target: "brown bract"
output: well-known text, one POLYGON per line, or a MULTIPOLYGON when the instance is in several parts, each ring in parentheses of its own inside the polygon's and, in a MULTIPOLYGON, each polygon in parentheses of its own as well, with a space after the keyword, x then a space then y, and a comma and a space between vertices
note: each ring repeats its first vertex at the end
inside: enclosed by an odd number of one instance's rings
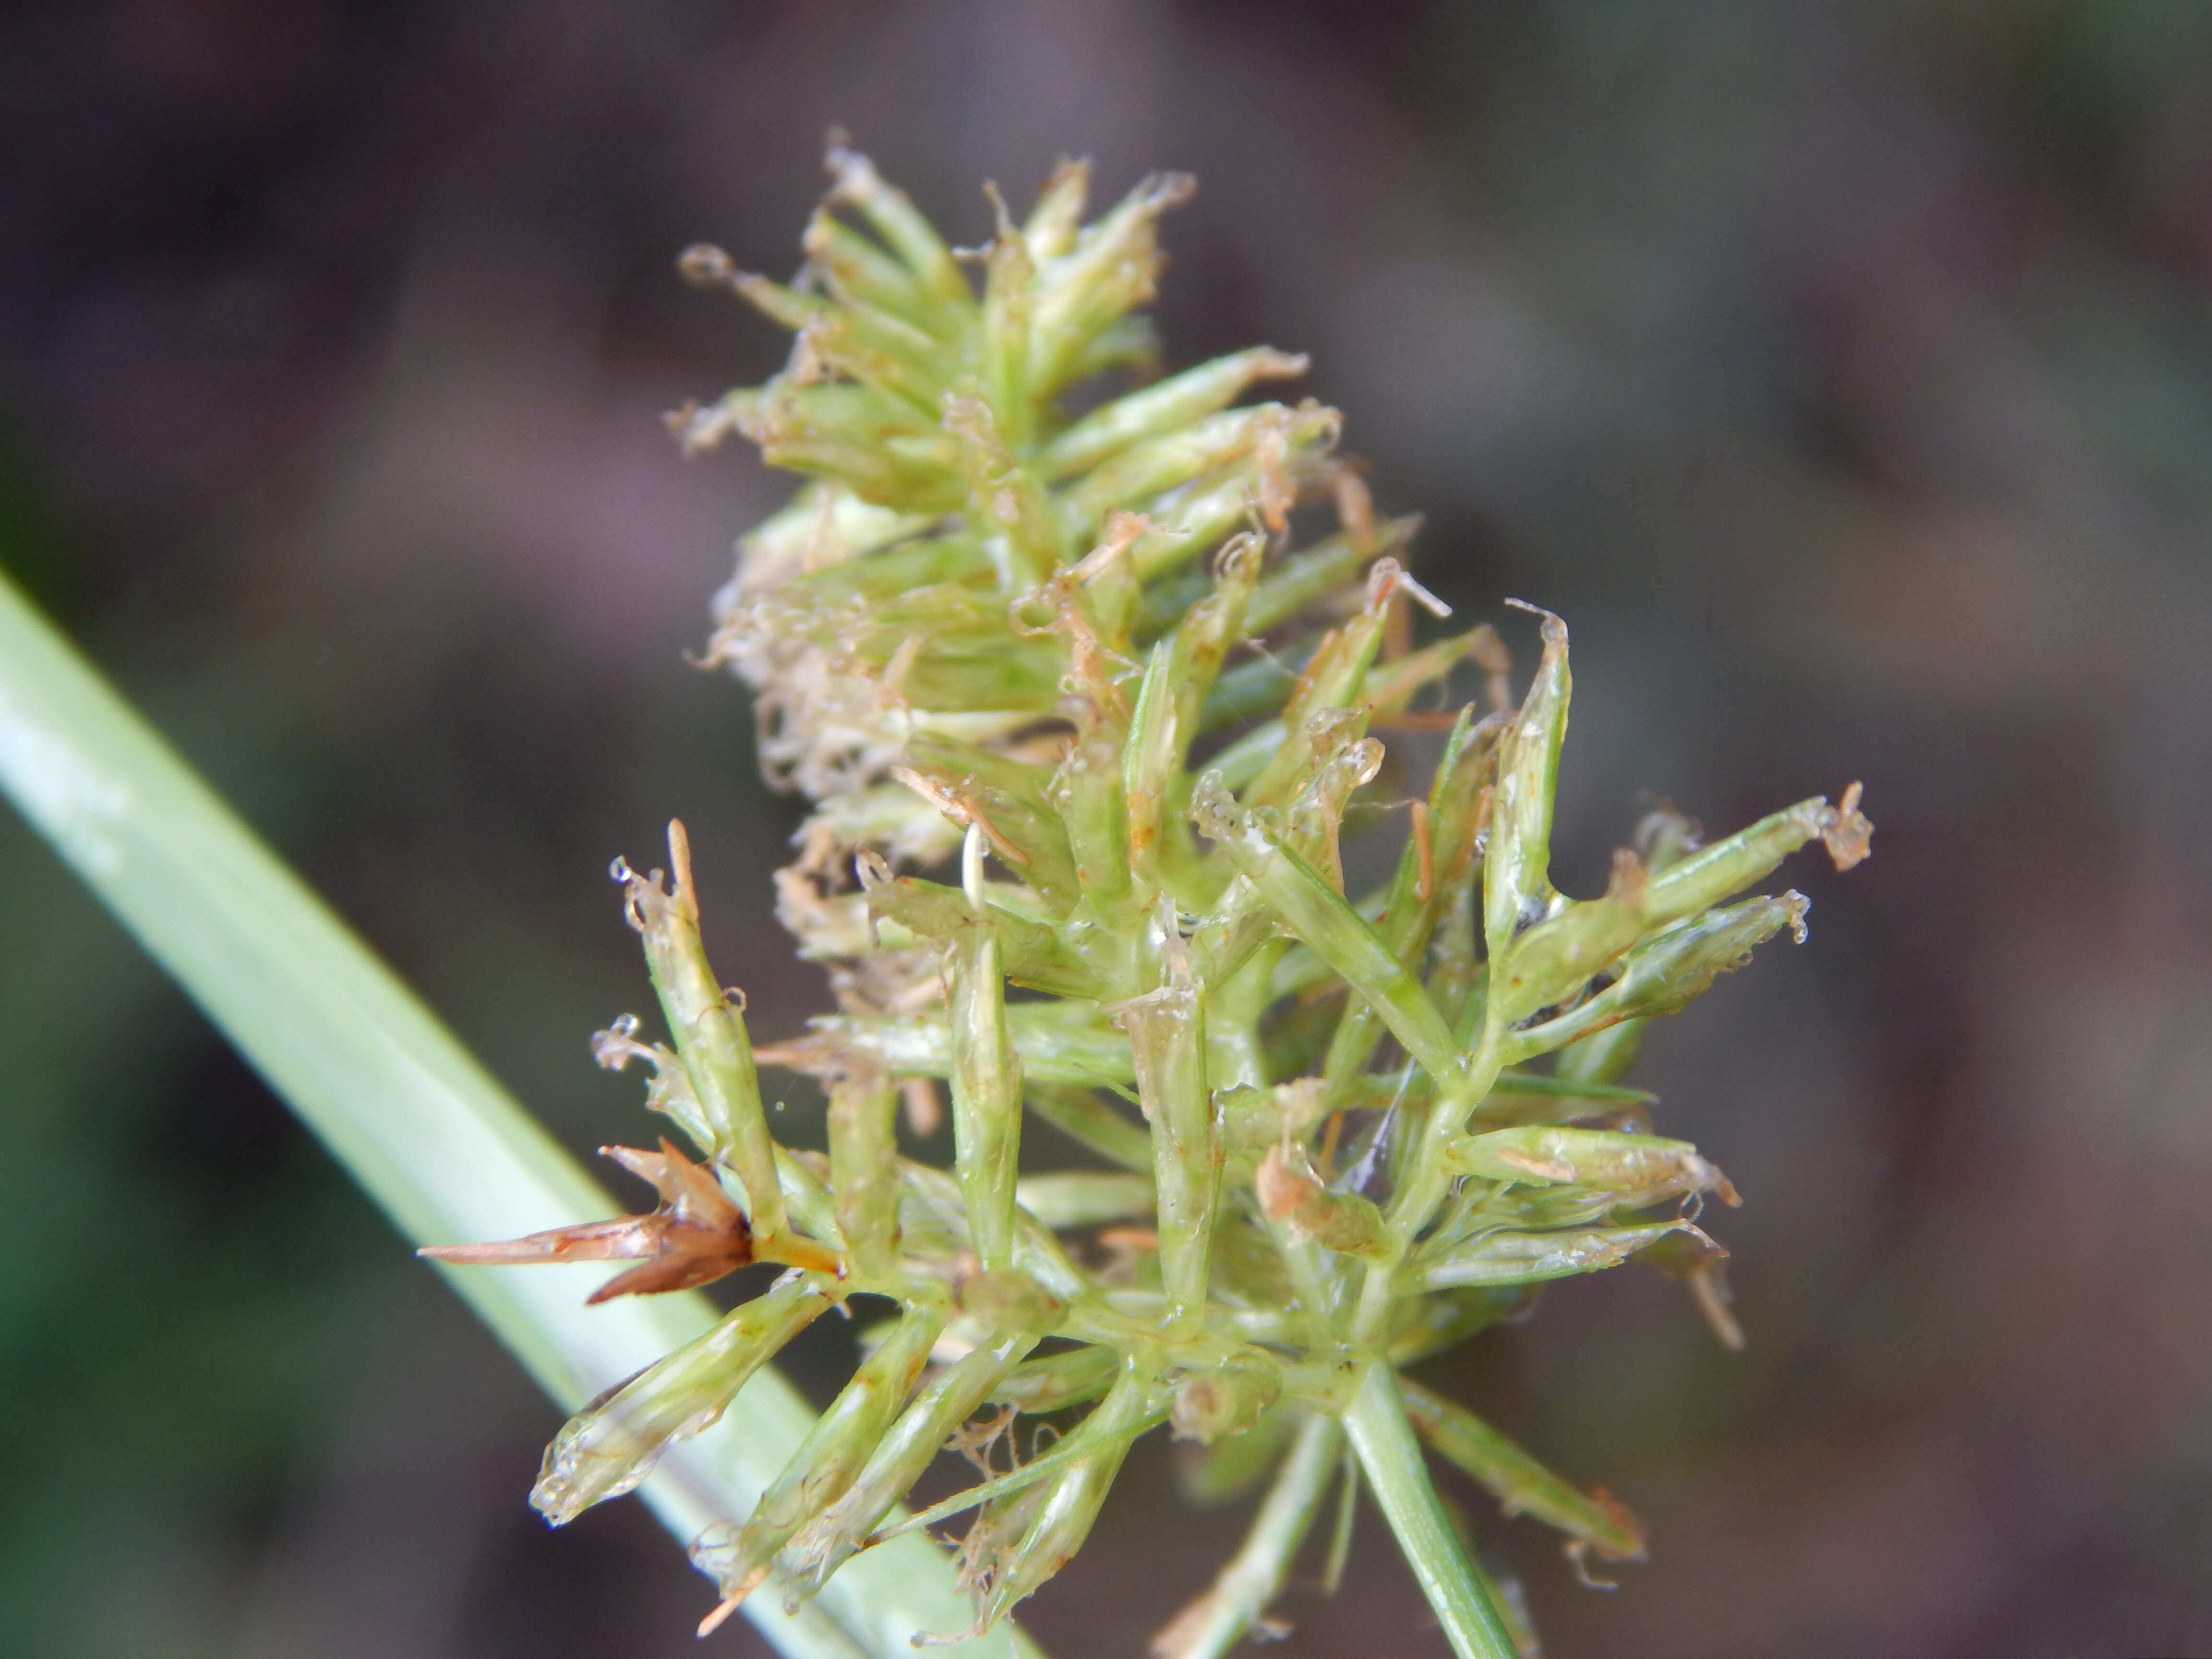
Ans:
POLYGON ((1856 781, 1847 786, 1835 814, 1822 832, 1822 839, 1838 871, 1847 871, 1870 855, 1870 839, 1875 826, 1858 811, 1863 787, 1856 781))
POLYGON ((743 1213, 723 1190, 709 1167, 691 1162, 665 1137, 658 1152, 619 1146, 602 1147, 602 1153, 652 1183, 661 1194, 661 1206, 648 1213, 550 1230, 513 1240, 477 1244, 423 1247, 418 1255, 474 1266, 611 1260, 640 1260, 641 1264, 609 1279, 586 1299, 593 1304, 624 1294, 651 1294, 694 1288, 717 1279, 755 1260, 752 1235, 743 1213))

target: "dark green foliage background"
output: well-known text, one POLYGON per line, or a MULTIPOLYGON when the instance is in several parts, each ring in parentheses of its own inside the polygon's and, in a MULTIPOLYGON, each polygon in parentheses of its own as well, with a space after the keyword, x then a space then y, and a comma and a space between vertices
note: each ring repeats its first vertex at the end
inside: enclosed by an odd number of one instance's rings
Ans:
MULTIPOLYGON (((734 535, 785 490, 739 456, 679 463, 656 414, 775 367, 775 331, 672 278, 673 252, 702 236, 783 274, 836 120, 957 234, 983 235, 982 177, 1022 199, 1061 149, 1092 154, 1108 196, 1154 165, 1198 172, 1202 195, 1170 222, 1164 325, 1177 362, 1257 341, 1309 351, 1386 508, 1426 510, 1419 574, 1480 617, 1511 592, 1567 615, 1577 653, 1559 873, 1590 892, 1648 790, 1721 827, 1863 775, 1879 856, 1844 884, 1806 860, 1814 943, 1766 958, 1652 1040, 1642 1077, 1748 1199, 1723 1218, 1750 1352, 1720 1353, 1663 1281, 1632 1273, 1553 1291, 1542 1320, 1486 1339, 1439 1374, 1571 1477, 1612 1486, 1652 1525, 1655 1557, 1610 1598, 1577 1590, 1537 1529, 1476 1515, 1565 1656, 2212 1653, 2212 1266, 2198 1197, 2212 1174, 2212 887, 2202 848, 2212 775, 2212 12, 2186 3, 1172 4, 1158 0, 774 5, 90 3, 0 21, 0 558, 574 1146, 647 1133, 635 1084, 590 1068, 588 1031, 648 998, 603 869, 681 811, 700 849, 709 942, 773 1036, 825 1001, 769 918, 767 875, 796 812, 758 787, 737 689, 684 668, 734 535)), ((707 1592, 634 1505, 547 1534, 522 1497, 555 1416, 53 860, 9 817, 0 838, 0 1389, 11 1432, 0 1530, 0 1650, 48 1655, 590 1656, 684 1653, 707 1592)), ((1091 1551, 1029 1611, 1056 1655, 1125 1653, 1203 1581, 1239 1520, 1187 1509, 1161 1447, 1134 1459, 1091 1551)), ((1337 1602, 1294 1592, 1288 1656, 1442 1649, 1371 1522, 1337 1602)), ((844 1333, 823 1332, 815 1388, 838 1374, 844 1333)))

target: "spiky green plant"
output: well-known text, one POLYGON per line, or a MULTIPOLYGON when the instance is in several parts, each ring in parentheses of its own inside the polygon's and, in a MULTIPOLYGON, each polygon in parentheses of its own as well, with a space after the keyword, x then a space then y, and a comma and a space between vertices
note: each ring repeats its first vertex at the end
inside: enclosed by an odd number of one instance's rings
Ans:
POLYGON ((1816 838, 1844 868, 1868 848, 1857 791, 1807 800, 1706 847, 1679 817, 1656 815, 1598 897, 1567 899, 1547 874, 1557 765, 1569 710, 1568 631, 1544 611, 1534 678, 1514 706, 1504 648, 1487 625, 1413 646, 1413 609, 1448 614, 1398 562, 1414 524, 1376 520, 1357 475, 1332 456, 1340 416, 1312 402, 1234 406, 1258 380, 1299 373, 1304 360, 1258 349, 1151 380, 1158 218, 1190 185, 1157 176, 1086 227, 1085 167, 1063 165, 1021 225, 1000 204, 988 247, 957 252, 861 156, 833 149, 834 190, 805 232, 806 265, 788 286, 742 273, 709 247, 684 258, 695 281, 732 289, 798 337, 781 374, 673 418, 688 449, 738 433, 811 482, 744 542, 709 653, 754 686, 769 774, 816 801, 779 898, 804 956, 826 965, 841 1010, 755 1055, 741 1009, 703 951, 680 825, 666 876, 617 866, 675 1048, 643 1045, 629 1021, 599 1037, 601 1060, 652 1068, 649 1100, 699 1151, 615 1152, 663 1197, 653 1213, 436 1255, 465 1261, 633 1259, 599 1296, 696 1285, 754 1259, 787 1264, 775 1285, 569 1422, 549 1450, 532 1502, 556 1523, 631 1486, 810 1320, 843 1303, 883 1316, 866 1359, 748 1521, 701 1538, 693 1556, 732 1607, 766 1582, 796 1606, 872 1542, 975 1509, 960 1563, 987 1629, 1073 1556, 1135 1437, 1163 1425, 1200 1445, 1200 1485, 1274 1475, 1249 1538, 1209 1590, 1161 1632, 1155 1653, 1197 1659, 1259 1628, 1335 1480, 1340 1531, 1365 1480, 1462 1656, 1512 1653, 1516 1616, 1465 1551, 1430 1484, 1420 1443, 1590 1556, 1636 1558, 1644 1534, 1618 1502, 1579 1490, 1401 1369, 1524 1307, 1540 1283, 1641 1258, 1687 1279, 1724 1339, 1735 1340, 1698 1206, 1735 1194, 1692 1146, 1644 1132, 1648 1097, 1620 1083, 1647 1020, 1680 1009, 1778 932, 1804 933, 1802 895, 1735 898, 1816 838), (763 1109, 757 1060, 818 1078, 829 1096, 826 1152, 777 1145, 763 1109), (1401 812, 1409 830, 1387 884, 1348 894, 1340 841, 1401 812), (947 1443, 967 1448, 986 1478, 909 1520, 894 1506, 947 1443), (1375 731, 1441 733, 1427 789, 1409 801, 1375 731), (1032 1114, 1105 1169, 1025 1175, 1021 1143, 1032 1114), (926 1139, 950 1085, 952 1170, 901 1153, 898 1109, 926 1139), (1016 1419, 1090 1405, 1048 1450, 1019 1460, 1016 1419), (1449 690, 1467 665, 1486 702, 1454 709, 1449 690), (958 860, 951 882, 900 872, 958 860))

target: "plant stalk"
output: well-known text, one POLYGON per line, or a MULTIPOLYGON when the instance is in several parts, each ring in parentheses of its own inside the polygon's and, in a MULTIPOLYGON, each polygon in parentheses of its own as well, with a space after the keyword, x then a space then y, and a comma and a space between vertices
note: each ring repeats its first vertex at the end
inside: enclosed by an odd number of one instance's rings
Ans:
POLYGON ((1518 1650, 1507 1626, 1442 1507, 1396 1389, 1393 1370, 1386 1361, 1371 1361, 1342 1420, 1370 1486, 1458 1659, 1517 1659, 1518 1650))
POLYGON ((1236 1556, 1224 1565, 1212 1585, 1154 1641, 1154 1659, 1218 1659, 1254 1628, 1285 1585, 1291 1561, 1305 1539, 1341 1458, 1345 1436, 1338 1419, 1316 1411, 1305 1419, 1236 1556))

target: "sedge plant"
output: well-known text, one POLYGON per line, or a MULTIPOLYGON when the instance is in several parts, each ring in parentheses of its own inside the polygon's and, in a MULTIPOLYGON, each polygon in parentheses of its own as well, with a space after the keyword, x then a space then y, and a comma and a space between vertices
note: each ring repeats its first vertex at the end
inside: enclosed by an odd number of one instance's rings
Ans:
POLYGON ((682 264, 793 331, 789 363, 772 380, 671 417, 687 451, 741 437, 806 480, 787 507, 744 537, 708 653, 752 687, 768 775, 813 802, 778 898, 802 956, 824 967, 837 1008, 756 1051, 738 994, 708 961, 681 824, 663 869, 616 868, 670 1041, 625 1018, 596 1039, 603 1064, 645 1066, 648 1103, 682 1138, 608 1153, 659 1194, 651 1212, 426 1253, 462 1263, 619 1261, 592 1299, 686 1290, 757 1261, 784 1267, 771 1285, 573 1418, 549 1448, 532 1500, 556 1524, 634 1487, 811 1322, 842 1307, 865 1324, 859 1367, 747 1516, 706 1531, 691 1553, 720 1592, 707 1628, 757 1595, 799 1610, 858 1556, 969 1513, 957 1564, 977 1633, 994 1627, 1082 1546, 1135 1439, 1161 1428, 1194 1444, 1198 1487, 1269 1482, 1243 1544, 1154 1642, 1160 1659, 1201 1659, 1266 1631, 1297 1552, 1326 1519, 1333 1577, 1363 1486, 1395 1535, 1456 1654, 1496 1659, 1528 1644, 1519 1611, 1466 1549, 1429 1472, 1438 1459, 1563 1535, 1577 1565, 1639 1557, 1644 1534, 1617 1500, 1574 1486, 1405 1368, 1526 1309, 1543 1283, 1639 1260, 1685 1280, 1724 1340, 1738 1340, 1700 1206, 1736 1194, 1697 1148, 1649 1132, 1650 1097, 1623 1081, 1649 1020, 1679 1011, 1776 934, 1805 935, 1801 894, 1747 894, 1811 842, 1847 868, 1869 850, 1856 783, 1705 845, 1682 817, 1655 813, 1594 896, 1558 892, 1547 857, 1571 681, 1566 625, 1533 606, 1540 649, 1523 689, 1492 626, 1456 632, 1403 562, 1415 521, 1378 517, 1322 404, 1243 400, 1304 360, 1257 348, 1163 377, 1145 313, 1159 270, 1158 220, 1191 184, 1158 175, 1086 224, 1086 168, 1063 164, 1019 223, 996 196, 989 243, 956 250, 861 155, 832 146, 833 190, 806 228, 799 276, 778 283, 700 246, 682 264), (828 1098, 824 1147, 781 1144, 763 1107, 763 1065, 817 1079, 828 1098), (945 1448, 966 1451, 978 1479, 915 1516, 898 1504, 945 1448), (1395 832, 1400 847, 1371 888, 1347 880, 1346 837, 1395 832), (1039 1123, 1088 1155, 1083 1168, 1039 1170, 1024 1146, 1039 1123), (951 1168, 920 1156, 950 1105, 951 1168), (1051 1418, 1048 1449, 1021 1419, 1051 1418))

